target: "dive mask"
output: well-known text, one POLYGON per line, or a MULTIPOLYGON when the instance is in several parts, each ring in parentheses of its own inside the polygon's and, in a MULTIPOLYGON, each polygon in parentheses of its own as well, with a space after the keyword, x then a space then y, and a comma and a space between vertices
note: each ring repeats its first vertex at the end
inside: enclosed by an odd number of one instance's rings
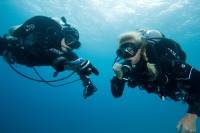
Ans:
POLYGON ((65 43, 72 49, 78 49, 80 47, 81 43, 75 38, 71 35, 66 35, 65 38, 65 43))
POLYGON ((139 48, 138 45, 135 44, 130 42, 126 42, 128 43, 121 44, 121 46, 119 48, 116 52, 117 56, 123 59, 128 59, 126 58, 134 57, 136 54, 139 48))

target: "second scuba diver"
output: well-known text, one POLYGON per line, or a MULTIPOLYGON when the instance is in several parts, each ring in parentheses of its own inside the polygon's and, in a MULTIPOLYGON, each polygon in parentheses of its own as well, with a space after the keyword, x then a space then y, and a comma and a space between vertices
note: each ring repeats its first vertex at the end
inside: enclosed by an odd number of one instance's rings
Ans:
POLYGON ((89 75, 93 73, 98 76, 99 74, 98 70, 92 65, 90 61, 82 58, 79 58, 76 53, 73 52, 73 50, 78 49, 81 45, 79 38, 79 34, 78 30, 67 23, 65 18, 63 17, 60 19, 43 16, 34 16, 26 21, 21 25, 15 26, 10 29, 9 34, 5 34, 4 37, 0 37, 0 54, 10 65, 15 63, 23 65, 30 67, 39 66, 52 66, 56 71, 54 75, 55 76, 60 72, 66 70, 70 70, 76 72, 80 77, 83 82, 84 89, 83 93, 84 99, 91 95, 98 90, 97 89, 90 80, 89 75))

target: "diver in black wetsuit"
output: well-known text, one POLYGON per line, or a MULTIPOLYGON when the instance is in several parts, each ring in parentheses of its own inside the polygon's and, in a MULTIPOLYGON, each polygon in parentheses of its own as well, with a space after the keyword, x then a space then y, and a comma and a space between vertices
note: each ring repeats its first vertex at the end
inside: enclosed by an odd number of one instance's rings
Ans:
POLYGON ((145 90, 149 93, 156 93, 163 101, 167 96, 175 101, 179 101, 181 100, 187 103, 189 106, 187 113, 178 123, 177 127, 177 132, 186 133, 191 133, 196 132, 196 121, 199 116, 200 118, 200 72, 186 63, 186 55, 179 45, 179 44, 172 40, 167 38, 160 32, 156 30, 140 30, 142 31, 131 32, 125 33, 120 36, 119 41, 119 48, 116 53, 124 62, 119 63, 120 60, 116 59, 113 68, 115 75, 111 80, 111 91, 114 97, 117 98, 121 97, 123 93, 125 84, 127 83, 129 87, 134 88, 138 86, 141 89, 145 90))
POLYGON ((60 19, 55 18, 51 18, 44 16, 34 16, 26 21, 24 24, 10 28, 9 34, 5 34, 4 37, 0 37, 0 55, 10 64, 16 63, 30 67, 39 66, 52 66, 56 71, 56 73, 61 72, 65 70, 71 70, 75 72, 79 75, 81 80, 83 80, 83 84, 85 88, 84 91, 84 99, 91 95, 97 90, 90 80, 89 75, 93 73, 97 76, 99 74, 98 70, 92 65, 90 61, 82 58, 78 58, 77 54, 73 52, 74 49, 78 49, 81 44, 79 41, 79 34, 78 30, 67 23, 64 17, 60 19))

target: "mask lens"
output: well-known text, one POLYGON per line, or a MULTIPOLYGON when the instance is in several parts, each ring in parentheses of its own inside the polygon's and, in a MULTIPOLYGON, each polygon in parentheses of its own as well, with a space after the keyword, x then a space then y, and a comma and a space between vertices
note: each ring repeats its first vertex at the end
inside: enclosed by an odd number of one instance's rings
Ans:
POLYGON ((78 49, 80 47, 81 43, 76 39, 72 36, 70 35, 66 36, 65 37, 65 42, 70 48, 74 49, 78 49))
POLYGON ((133 53, 132 55, 127 49, 119 48, 116 53, 117 53, 117 54, 120 58, 124 59, 128 58, 133 57, 133 53))
POLYGON ((137 45, 132 43, 125 43, 127 44, 122 44, 120 48, 116 51, 117 54, 120 58, 125 59, 132 57, 134 57, 136 54, 138 50, 137 46, 136 48, 137 45))

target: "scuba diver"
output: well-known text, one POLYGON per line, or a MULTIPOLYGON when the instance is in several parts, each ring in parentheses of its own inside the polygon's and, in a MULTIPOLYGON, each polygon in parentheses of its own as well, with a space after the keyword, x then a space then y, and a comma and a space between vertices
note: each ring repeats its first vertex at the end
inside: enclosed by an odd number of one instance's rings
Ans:
POLYGON ((129 32, 122 34, 119 38, 119 47, 116 52, 117 56, 112 67, 114 71, 115 75, 111 80, 111 90, 112 94, 116 99, 122 96, 126 82, 129 87, 133 88, 137 87, 150 93, 154 93, 158 95, 162 100, 169 98, 175 101, 182 101, 190 106, 189 107, 187 113, 178 123, 176 127, 177 132, 182 133, 191 133, 196 132, 196 122, 198 117, 200 117, 200 72, 185 62, 186 58, 186 54, 182 49, 179 44, 172 40, 165 37, 160 31, 156 30, 138 30, 134 32, 129 32))
MULTIPOLYGON (((93 84, 90 79, 89 75, 93 73, 98 76, 99 74, 98 70, 92 65, 90 61, 82 58, 79 58, 76 53, 73 52, 73 50, 77 49, 82 45, 79 41, 79 33, 77 29, 73 27, 68 23, 64 17, 61 17, 61 19, 56 18, 52 18, 44 16, 35 16, 25 21, 22 25, 18 25, 10 28, 9 33, 0 38, 0 54, 10 66, 15 63, 34 68, 34 66, 51 66, 57 71, 53 74, 55 78, 59 72, 66 70, 70 70, 77 73, 83 82, 83 86, 85 87, 83 92, 83 96, 85 99, 92 94, 98 90, 93 84)), ((43 80, 44 82, 49 83, 50 81, 43 80)))

